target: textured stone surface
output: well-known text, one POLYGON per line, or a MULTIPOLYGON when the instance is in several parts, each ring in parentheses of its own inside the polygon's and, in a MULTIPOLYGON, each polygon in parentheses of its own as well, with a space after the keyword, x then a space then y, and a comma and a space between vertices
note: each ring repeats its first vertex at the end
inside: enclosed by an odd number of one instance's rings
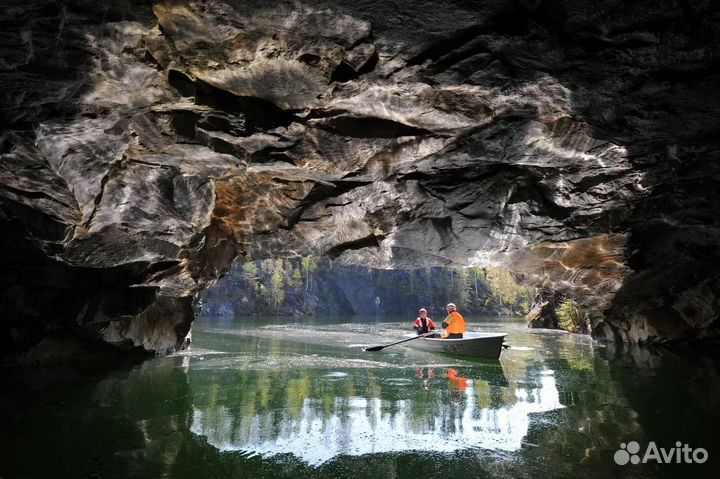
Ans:
POLYGON ((540 285, 563 291, 592 308, 597 335, 631 341, 671 341, 718 334, 719 200, 717 125, 720 121, 720 6, 711 2, 636 2, 608 0, 583 5, 569 2, 437 2, 315 1, 269 4, 265 2, 114 2, 110 5, 75 0, 64 2, 9 2, 0 32, 0 220, 4 234, 0 244, 3 347, 30 348, 50 332, 67 331, 163 353, 179 346, 191 324, 193 295, 224 272, 237 254, 249 260, 274 255, 316 254, 379 267, 439 265, 506 265, 540 285))
POLYGON ((556 300, 554 291, 545 289, 540 289, 534 298, 532 306, 526 316, 528 323, 528 327, 535 328, 558 328, 558 319, 556 313, 556 307, 558 303, 556 300))

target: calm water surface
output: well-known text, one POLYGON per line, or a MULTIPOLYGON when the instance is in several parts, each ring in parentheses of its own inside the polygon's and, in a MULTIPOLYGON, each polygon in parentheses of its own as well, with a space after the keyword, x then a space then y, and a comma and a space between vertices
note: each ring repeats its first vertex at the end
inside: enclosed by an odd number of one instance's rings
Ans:
POLYGON ((191 350, 175 356, 155 359, 111 371, 37 370, 25 376, 22 389, 4 391, 0 438, 0 477, 74 477, 311 478, 640 477, 719 477, 720 432, 718 360, 707 356, 676 352, 658 355, 643 349, 619 350, 578 335, 526 329, 524 322, 509 318, 469 320, 469 330, 507 331, 510 348, 503 351, 500 361, 477 361, 425 353, 399 346, 370 354, 361 348, 399 340, 410 323, 362 318, 310 319, 287 325, 283 319, 221 318, 196 322, 191 350), (708 450, 709 459, 703 464, 616 464, 613 458, 621 443, 632 441, 671 449, 677 441, 708 450))

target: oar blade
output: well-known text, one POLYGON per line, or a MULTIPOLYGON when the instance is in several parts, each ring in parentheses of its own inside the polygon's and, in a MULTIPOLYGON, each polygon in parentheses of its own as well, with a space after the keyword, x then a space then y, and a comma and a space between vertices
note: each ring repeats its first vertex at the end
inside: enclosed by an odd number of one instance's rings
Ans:
POLYGON ((386 346, 373 346, 375 347, 365 348, 365 351, 374 352, 382 350, 386 346))

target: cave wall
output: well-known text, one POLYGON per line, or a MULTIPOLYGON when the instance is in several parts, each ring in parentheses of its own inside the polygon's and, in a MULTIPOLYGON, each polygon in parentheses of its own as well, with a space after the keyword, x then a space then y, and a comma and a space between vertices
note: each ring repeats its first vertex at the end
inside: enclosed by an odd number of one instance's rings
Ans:
POLYGON ((591 307, 597 336, 635 342, 687 340, 717 335, 720 304, 718 166, 720 6, 713 2, 608 0, 590 3, 530 1, 447 2, 303 1, 111 2, 71 1, 9 1, 0 32, 0 221, 3 233, 0 246, 0 305, 3 351, 24 350, 45 337, 70 333, 124 347, 165 353, 179 347, 193 320, 192 297, 226 271, 232 259, 315 254, 376 267, 447 265, 501 265, 522 273, 536 285, 560 290, 591 307))

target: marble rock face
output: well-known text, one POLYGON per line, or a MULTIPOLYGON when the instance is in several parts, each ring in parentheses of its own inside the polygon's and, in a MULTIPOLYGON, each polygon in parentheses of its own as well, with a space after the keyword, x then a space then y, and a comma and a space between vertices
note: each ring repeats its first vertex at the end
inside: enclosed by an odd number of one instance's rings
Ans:
POLYGON ((180 347, 193 319, 193 295, 226 272, 232 260, 317 254, 376 267, 417 267, 433 265, 503 265, 534 284, 568 294, 591 309, 595 335, 632 342, 664 342, 717 336, 720 293, 719 157, 720 153, 720 6, 712 2, 639 2, 608 0, 590 3, 517 1, 457 2, 296 1, 98 2, 10 1, 0 25, 0 184, 1 340, 3 351, 27 350, 44 338, 71 333, 87 340, 163 353, 180 347))

